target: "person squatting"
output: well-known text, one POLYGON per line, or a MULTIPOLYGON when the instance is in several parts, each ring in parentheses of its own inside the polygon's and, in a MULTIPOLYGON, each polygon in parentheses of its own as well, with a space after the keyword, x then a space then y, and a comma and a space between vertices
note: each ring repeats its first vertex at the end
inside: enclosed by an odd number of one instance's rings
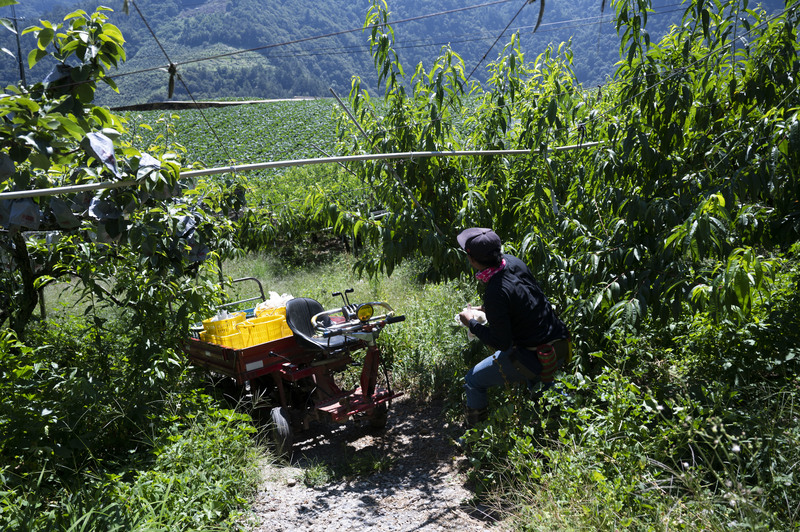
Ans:
POLYGON ((458 316, 463 325, 484 344, 497 351, 479 362, 465 375, 466 405, 466 428, 488 419, 488 388, 509 383, 526 382, 531 385, 541 381, 544 387, 552 385, 554 372, 569 360, 571 349, 570 332, 555 312, 528 267, 517 257, 501 253, 501 239, 491 228, 468 228, 457 236, 458 245, 466 252, 470 265, 476 272, 476 278, 486 285, 481 307, 464 309, 458 316), (486 324, 481 323, 479 311, 484 313, 486 324))

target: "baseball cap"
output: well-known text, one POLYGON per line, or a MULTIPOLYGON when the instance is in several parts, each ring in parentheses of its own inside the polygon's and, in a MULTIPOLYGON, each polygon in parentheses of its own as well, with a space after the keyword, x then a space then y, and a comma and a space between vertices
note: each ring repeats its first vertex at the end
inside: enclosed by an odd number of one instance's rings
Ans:
POLYGON ((491 229, 487 228, 470 228, 463 231, 457 236, 457 240, 460 246, 472 257, 478 261, 489 258, 492 253, 501 249, 501 241, 497 234, 491 229))

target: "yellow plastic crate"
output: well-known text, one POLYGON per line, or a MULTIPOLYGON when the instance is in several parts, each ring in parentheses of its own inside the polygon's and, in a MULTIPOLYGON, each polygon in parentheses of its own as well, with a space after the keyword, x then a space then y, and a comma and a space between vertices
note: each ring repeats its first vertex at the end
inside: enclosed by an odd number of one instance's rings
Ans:
POLYGON ((237 332, 232 334, 219 336, 213 336, 213 340, 212 343, 235 349, 241 349, 248 346, 245 344, 245 340, 241 332, 237 332))
POLYGON ((286 321, 282 315, 269 315, 250 319, 249 321, 253 323, 262 331, 266 338, 264 341, 272 341, 281 338, 281 323, 286 321))
POLYGON ((214 320, 211 318, 202 321, 204 329, 207 333, 216 336, 224 336, 238 333, 237 325, 246 320, 245 312, 235 312, 231 318, 220 320, 214 320))
POLYGON ((275 307, 256 309, 256 313, 257 317, 261 317, 270 316, 280 315, 285 318, 286 313, 286 309, 285 305, 280 307, 275 307))
POLYGON ((276 340, 287 336, 284 332, 285 318, 279 314, 275 316, 266 316, 248 319, 237 325, 239 331, 242 335, 244 346, 247 347, 276 340))
POLYGON ((243 338, 245 346, 248 347, 269 341, 267 328, 263 325, 254 323, 248 320, 238 325, 239 330, 243 338))

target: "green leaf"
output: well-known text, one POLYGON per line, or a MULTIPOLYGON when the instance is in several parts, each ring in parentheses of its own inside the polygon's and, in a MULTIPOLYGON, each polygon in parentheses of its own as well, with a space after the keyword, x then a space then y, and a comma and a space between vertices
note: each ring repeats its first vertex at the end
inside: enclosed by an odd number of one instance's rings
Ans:
POLYGON ((67 134, 71 137, 77 140, 82 140, 86 134, 86 130, 82 128, 73 120, 67 117, 59 115, 55 116, 55 118, 60 124, 64 129, 67 134))
MULTIPOLYGON (((101 107, 94 107, 92 110, 92 115, 98 120, 99 124, 103 127, 113 124, 113 118, 109 110, 105 108, 101 107)), ((104 132, 104 133, 108 135, 108 132, 104 132)))
POLYGON ((33 168, 38 168, 44 170, 48 170, 51 165, 51 161, 47 155, 38 151, 32 151, 29 157, 29 162, 33 168))
POLYGON ((69 20, 75 18, 81 17, 85 17, 87 15, 86 11, 82 10, 79 9, 70 13, 64 17, 64 21, 69 20))
POLYGON ((13 24, 12 21, 4 17, 0 17, 0 25, 1 25, 11 32, 15 34, 17 33, 16 29, 15 29, 13 24))
POLYGON ((121 44, 125 42, 125 40, 119 28, 112 24, 108 23, 102 26, 103 32, 99 37, 104 40, 109 39, 113 39, 114 42, 121 44))
POLYGON ((554 97, 550 102, 548 107, 547 116, 548 124, 552 125, 555 123, 557 115, 557 102, 554 97))
POLYGON ((28 55, 28 64, 29 68, 33 68, 39 61, 49 54, 45 51, 38 48, 32 50, 28 55))
POLYGON ((55 35, 54 30, 50 28, 46 28, 40 32, 38 36, 37 45, 40 50, 46 50, 47 46, 51 43, 55 35))
POLYGON ((751 289, 749 276, 747 274, 741 267, 737 267, 734 276, 734 284, 733 288, 740 303, 744 306, 750 299, 750 289, 751 289))
POLYGON ((64 44, 61 48, 61 53, 64 54, 71 53, 75 51, 78 47, 80 45, 80 41, 75 40, 67 42, 65 45, 64 44))

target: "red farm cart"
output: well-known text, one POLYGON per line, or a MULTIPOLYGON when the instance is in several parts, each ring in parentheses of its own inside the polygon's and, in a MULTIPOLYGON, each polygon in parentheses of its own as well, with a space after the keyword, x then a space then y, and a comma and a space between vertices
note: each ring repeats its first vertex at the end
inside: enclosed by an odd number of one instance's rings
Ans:
MULTIPOLYGON (((184 341, 184 349, 191 363, 205 368, 214 374, 232 379, 238 388, 248 387, 253 394, 272 396, 275 406, 269 411, 276 443, 279 453, 291 451, 295 431, 307 428, 312 419, 342 423, 355 416, 366 416, 371 427, 382 428, 386 425, 389 402, 400 394, 392 390, 377 340, 385 326, 405 320, 405 316, 397 316, 386 302, 350 303, 348 296, 353 290, 349 289, 342 293, 331 294, 342 298, 342 307, 327 310, 316 300, 303 297, 289 299, 284 307, 272 309, 264 314, 256 314, 257 307, 233 313, 216 322, 208 320, 192 328, 192 334, 184 341), (355 364, 354 354, 363 352, 359 385, 345 390, 337 383, 336 374, 355 364), (379 386, 380 376, 386 388, 379 386)), ((253 281, 258 284, 260 296, 227 304, 229 308, 259 300, 266 301, 261 283, 256 278, 246 277, 233 282, 253 281)))

